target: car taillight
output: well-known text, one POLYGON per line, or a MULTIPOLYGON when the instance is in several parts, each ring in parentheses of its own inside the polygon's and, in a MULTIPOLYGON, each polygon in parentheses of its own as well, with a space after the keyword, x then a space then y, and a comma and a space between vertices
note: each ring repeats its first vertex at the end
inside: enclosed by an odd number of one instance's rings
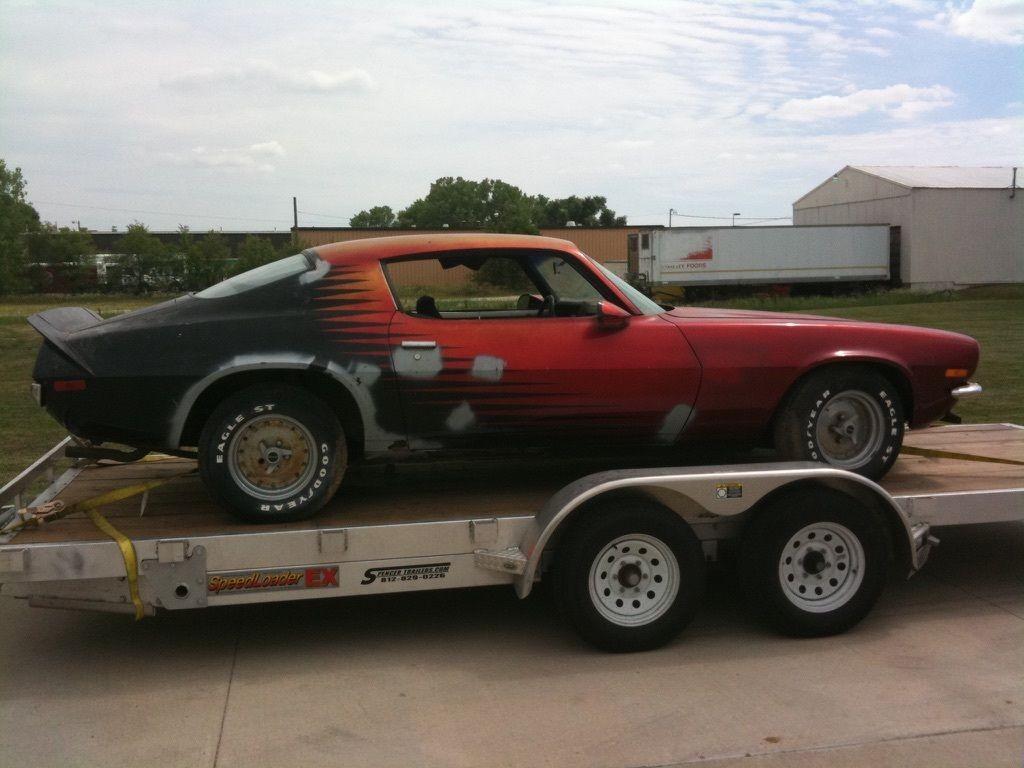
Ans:
POLYGON ((57 380, 53 381, 52 386, 53 391, 58 392, 76 392, 86 390, 86 381, 83 379, 71 379, 69 380, 57 380))

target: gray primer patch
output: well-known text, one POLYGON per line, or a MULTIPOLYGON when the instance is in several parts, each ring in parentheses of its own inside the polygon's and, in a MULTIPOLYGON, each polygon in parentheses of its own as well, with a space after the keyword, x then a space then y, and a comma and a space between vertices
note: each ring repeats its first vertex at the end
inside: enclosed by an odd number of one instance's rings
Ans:
POLYGON ((446 420, 445 424, 448 429, 452 431, 463 431, 472 425, 475 421, 475 415, 471 407, 468 402, 464 401, 453 410, 446 420))
POLYGON ((658 436, 658 441, 669 443, 674 442, 682 431, 688 420, 692 412, 692 407, 687 404, 678 404, 668 412, 659 431, 658 436))
POLYGON ((497 357, 485 355, 480 355, 475 357, 471 371, 471 375, 475 378, 490 381, 500 381, 503 375, 505 363, 503 359, 497 357))
POLYGON ((381 371, 380 367, 374 364, 365 362, 358 362, 353 366, 349 365, 349 369, 361 384, 367 387, 371 387, 377 382, 381 375, 381 371))
POLYGON ((398 375, 409 378, 424 379, 434 378, 443 368, 441 348, 410 348, 396 347, 393 352, 393 361, 395 370, 398 375))

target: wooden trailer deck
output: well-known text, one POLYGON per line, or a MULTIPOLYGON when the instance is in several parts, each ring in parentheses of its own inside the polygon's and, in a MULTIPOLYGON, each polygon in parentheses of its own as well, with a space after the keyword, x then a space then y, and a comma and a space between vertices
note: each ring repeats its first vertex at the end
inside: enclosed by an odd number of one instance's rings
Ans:
MULTIPOLYGON (((391 472, 379 467, 353 471, 329 506, 312 520, 272 526, 273 531, 346 527, 393 521, 412 522, 535 514, 558 489, 587 473, 609 469, 608 459, 563 461, 528 459, 517 461, 404 465, 391 472)), ((169 478, 168 482, 147 492, 143 509, 141 495, 105 507, 101 512, 131 539, 253 532, 261 528, 238 523, 211 500, 195 472, 195 461, 172 458, 164 460, 85 467, 55 498, 70 504, 152 479, 169 478)), ((1024 488, 1024 466, 913 455, 903 454, 881 485, 895 497, 1024 488)), ((905 444, 908 448, 919 448, 1024 462, 1024 427, 997 424, 936 427, 908 433, 905 444)), ((79 512, 57 522, 17 534, 15 541, 26 544, 102 540, 107 537, 79 512)))

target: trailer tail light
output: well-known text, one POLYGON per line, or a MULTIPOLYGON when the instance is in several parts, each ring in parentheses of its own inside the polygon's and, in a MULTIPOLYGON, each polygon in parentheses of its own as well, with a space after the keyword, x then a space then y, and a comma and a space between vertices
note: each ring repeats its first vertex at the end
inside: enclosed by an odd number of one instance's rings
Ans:
POLYGON ((83 379, 73 379, 71 380, 55 380, 52 385, 53 391, 58 392, 78 392, 86 389, 86 381, 83 379))

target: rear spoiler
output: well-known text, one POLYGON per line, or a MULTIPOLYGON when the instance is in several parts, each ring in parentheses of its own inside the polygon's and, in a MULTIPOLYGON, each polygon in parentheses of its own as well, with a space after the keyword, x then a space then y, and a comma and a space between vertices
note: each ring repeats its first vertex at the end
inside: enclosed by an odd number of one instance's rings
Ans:
POLYGON ((68 342, 68 336, 72 333, 92 326, 102 321, 102 317, 93 311, 79 307, 63 307, 50 309, 31 315, 27 320, 32 327, 70 359, 89 373, 93 373, 91 368, 82 357, 68 342))

